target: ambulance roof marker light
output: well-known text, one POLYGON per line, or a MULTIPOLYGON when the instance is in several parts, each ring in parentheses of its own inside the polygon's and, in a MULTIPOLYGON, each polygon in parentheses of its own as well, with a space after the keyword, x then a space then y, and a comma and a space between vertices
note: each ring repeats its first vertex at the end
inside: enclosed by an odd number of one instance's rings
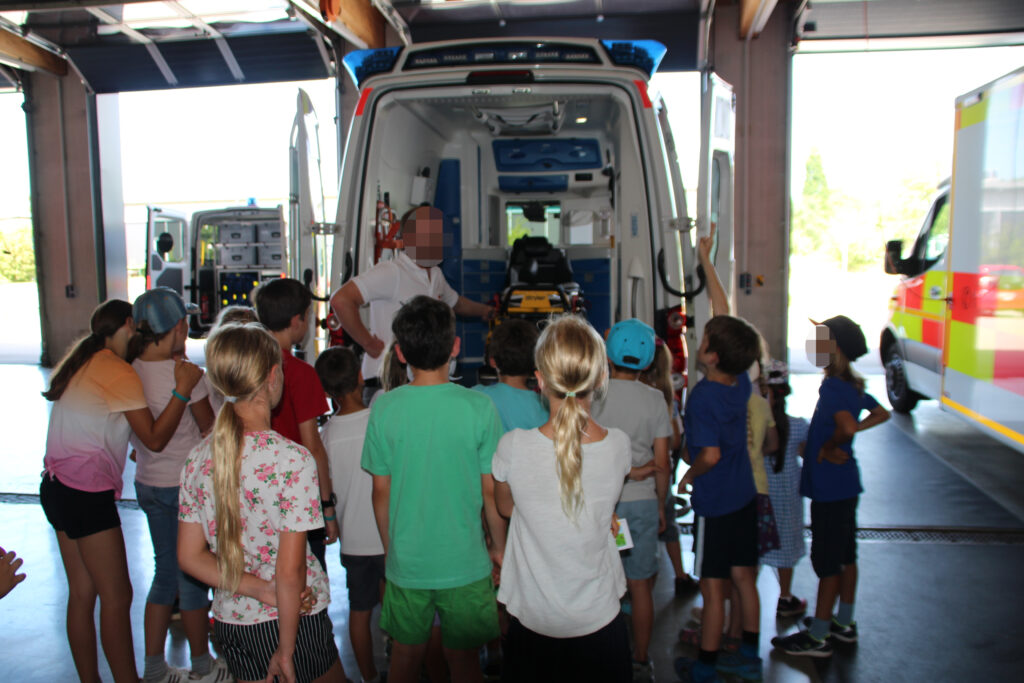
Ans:
POLYGON ((361 86, 362 82, 373 75, 390 72, 394 68, 402 48, 398 47, 390 47, 377 49, 359 50, 348 53, 342 60, 345 67, 357 88, 361 86))
POLYGON ((601 40, 612 62, 619 66, 629 66, 637 68, 647 74, 648 78, 653 76, 668 50, 662 43, 654 40, 601 40))

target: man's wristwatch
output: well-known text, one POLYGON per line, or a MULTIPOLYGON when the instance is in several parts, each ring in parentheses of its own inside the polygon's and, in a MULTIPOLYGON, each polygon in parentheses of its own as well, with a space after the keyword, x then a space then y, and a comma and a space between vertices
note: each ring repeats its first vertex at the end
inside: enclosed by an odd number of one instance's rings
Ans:
POLYGON ((321 501, 322 509, 331 508, 336 507, 337 501, 337 496, 333 491, 326 500, 325 498, 321 501))

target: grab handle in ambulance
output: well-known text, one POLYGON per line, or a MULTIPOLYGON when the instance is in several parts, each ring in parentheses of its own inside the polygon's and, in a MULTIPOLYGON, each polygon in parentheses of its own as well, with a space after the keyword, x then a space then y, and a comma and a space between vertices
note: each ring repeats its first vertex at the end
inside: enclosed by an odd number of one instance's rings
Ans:
POLYGON ((675 296, 681 297, 687 301, 690 301, 704 290, 706 283, 706 278, 703 267, 698 265, 696 270, 699 283, 696 289, 688 292, 684 291, 679 291, 671 286, 666 275, 664 259, 665 259, 664 249, 660 249, 657 256, 657 263, 658 273, 662 284, 666 291, 675 296))

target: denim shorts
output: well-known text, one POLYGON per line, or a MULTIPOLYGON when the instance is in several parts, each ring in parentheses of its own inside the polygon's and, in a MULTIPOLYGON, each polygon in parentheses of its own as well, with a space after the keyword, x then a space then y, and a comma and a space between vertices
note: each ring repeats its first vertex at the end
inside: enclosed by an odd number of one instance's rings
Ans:
POLYGON ((179 570, 177 559, 178 502, 179 487, 152 487, 136 481, 135 486, 139 505, 146 514, 154 551, 155 574, 147 598, 148 603, 163 605, 173 605, 178 596, 181 611, 207 609, 209 605, 208 587, 179 570))
POLYGON ((618 502, 615 510, 618 517, 626 519, 634 545, 630 550, 620 552, 626 577, 631 580, 641 580, 655 576, 658 571, 658 546, 659 502, 655 499, 618 502))

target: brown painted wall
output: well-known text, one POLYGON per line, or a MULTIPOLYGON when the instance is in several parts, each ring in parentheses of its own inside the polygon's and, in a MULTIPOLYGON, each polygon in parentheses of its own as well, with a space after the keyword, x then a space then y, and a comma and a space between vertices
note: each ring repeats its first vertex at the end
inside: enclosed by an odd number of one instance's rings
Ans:
POLYGON ((41 361, 47 367, 57 363, 76 338, 87 332, 91 312, 99 302, 99 289, 94 232, 94 216, 86 109, 89 99, 80 80, 73 75, 60 78, 41 72, 32 72, 26 76, 26 95, 33 220, 43 345, 41 361), (66 188, 62 172, 65 156, 61 151, 59 91, 63 87, 63 119, 67 165, 66 188), (68 193, 68 217, 71 241, 69 246, 65 226, 65 188, 68 193), (67 297, 66 288, 73 284, 76 294, 73 298, 67 297), (70 253, 71 279, 68 273, 70 253))
POLYGON ((792 4, 778 3, 762 34, 749 42, 749 60, 744 60, 744 41, 739 38, 739 4, 717 7, 713 21, 711 64, 716 73, 732 84, 737 97, 737 123, 735 216, 736 224, 735 252, 737 273, 750 272, 755 279, 763 275, 764 286, 754 285, 749 295, 736 286, 737 314, 747 319, 759 329, 767 341, 773 357, 785 358, 788 279, 789 228, 788 209, 788 135, 791 82, 791 50, 792 4), (744 73, 745 61, 749 66, 749 74, 744 73), (744 211, 745 192, 749 203, 744 211))

